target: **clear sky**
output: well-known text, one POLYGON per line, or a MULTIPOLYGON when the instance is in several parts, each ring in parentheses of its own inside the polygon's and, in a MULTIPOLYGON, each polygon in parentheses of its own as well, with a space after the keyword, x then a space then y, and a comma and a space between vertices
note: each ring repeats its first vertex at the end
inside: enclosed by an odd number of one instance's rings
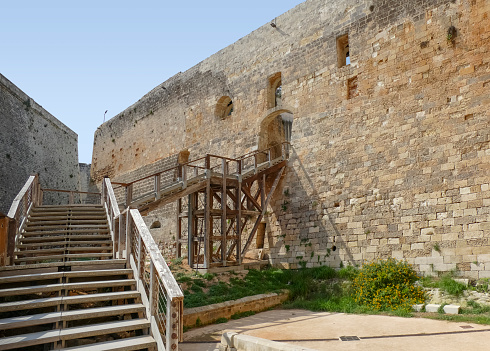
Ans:
POLYGON ((132 104, 156 86, 180 71, 184 71, 304 1, 300 0, 252 0, 242 1, 202 0, 198 1, 144 0, 135 1, 114 0, 24 0, 20 1, 0 0, 0 72, 38 103, 79 135, 79 162, 91 163, 93 136, 96 129, 103 121, 104 113, 107 109, 106 121, 132 104))

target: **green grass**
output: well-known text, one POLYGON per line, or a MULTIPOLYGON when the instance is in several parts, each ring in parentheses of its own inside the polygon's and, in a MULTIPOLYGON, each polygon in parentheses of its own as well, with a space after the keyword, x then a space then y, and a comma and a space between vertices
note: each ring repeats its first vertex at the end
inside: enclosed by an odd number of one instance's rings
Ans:
POLYGON ((427 277, 422 278, 421 281, 422 286, 432 288, 438 288, 450 295, 457 296, 461 296, 468 287, 464 284, 461 283, 454 280, 451 273, 446 273, 439 278, 427 277))

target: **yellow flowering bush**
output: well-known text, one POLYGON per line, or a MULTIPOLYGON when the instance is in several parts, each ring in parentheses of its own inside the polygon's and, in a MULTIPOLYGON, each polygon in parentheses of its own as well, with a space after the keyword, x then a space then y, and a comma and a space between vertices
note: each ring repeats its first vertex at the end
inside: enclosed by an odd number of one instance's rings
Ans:
POLYGON ((425 296, 422 288, 414 285, 419 278, 411 265, 403 261, 398 261, 394 259, 380 260, 363 266, 355 278, 352 285, 355 302, 374 310, 410 310, 412 305, 425 302, 425 296))

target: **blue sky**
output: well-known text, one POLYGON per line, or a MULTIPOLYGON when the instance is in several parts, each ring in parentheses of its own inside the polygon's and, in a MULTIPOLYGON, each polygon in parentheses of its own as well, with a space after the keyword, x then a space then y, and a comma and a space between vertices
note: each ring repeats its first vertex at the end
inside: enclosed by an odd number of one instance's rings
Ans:
POLYGON ((108 109, 107 120, 135 102, 154 87, 180 71, 184 71, 304 1, 300 0, 194 1, 145 0, 135 1, 118 0, 54 1, 25 0, 21 1, 0 0, 1 35, 0 48, 0 72, 53 115, 79 135, 79 162, 91 163, 93 135, 97 127, 103 122, 104 112, 108 109))

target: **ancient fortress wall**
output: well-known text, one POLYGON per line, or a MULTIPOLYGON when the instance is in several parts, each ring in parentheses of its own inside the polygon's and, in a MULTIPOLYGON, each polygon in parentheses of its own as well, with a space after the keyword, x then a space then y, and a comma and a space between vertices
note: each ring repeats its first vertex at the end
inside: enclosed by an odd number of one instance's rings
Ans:
POLYGON ((341 0, 329 1, 309 0, 275 19, 276 28, 267 24, 183 73, 178 74, 154 89, 136 103, 100 127, 95 134, 92 175, 98 181, 105 175, 118 177, 188 148, 191 159, 210 153, 233 157, 271 144, 276 115, 286 112, 293 113, 291 160, 267 216, 267 246, 273 263, 291 266, 327 264, 334 266, 387 257, 404 258, 426 273, 458 269, 469 277, 490 277, 490 64, 490 1, 486 0, 341 0), (282 87, 281 100, 275 108, 271 88, 279 75, 282 87), (233 100, 233 112, 222 115, 220 103, 225 95, 233 100), (350 64, 344 64, 346 43, 349 47, 350 64))
MULTIPOLYGON (((31 174, 39 173, 41 185, 44 188, 79 190, 78 144, 78 135, 72 131, 34 101, 0 73, 0 212, 7 213, 15 197, 31 174)), ((60 200, 47 193, 45 199, 52 202, 60 200)))

